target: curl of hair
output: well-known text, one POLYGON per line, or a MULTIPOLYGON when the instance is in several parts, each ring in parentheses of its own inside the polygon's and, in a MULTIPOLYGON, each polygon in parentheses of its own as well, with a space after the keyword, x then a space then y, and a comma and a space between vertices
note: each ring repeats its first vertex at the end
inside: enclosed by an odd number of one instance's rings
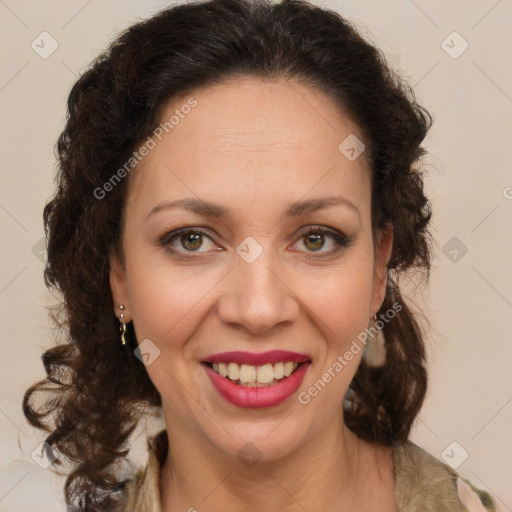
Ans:
POLYGON ((74 85, 69 95, 67 123, 57 143, 58 167, 56 193, 43 209, 48 258, 44 274, 46 286, 63 294, 60 306, 50 315, 66 339, 42 355, 48 378, 28 388, 22 404, 29 423, 49 433, 46 442, 55 447, 73 467, 65 483, 66 503, 75 503, 79 510, 108 510, 116 501, 125 481, 117 482, 113 465, 128 454, 130 437, 148 406, 158 408, 162 402, 142 363, 132 355, 137 343, 132 324, 128 325, 127 346, 120 345, 118 321, 114 313, 109 278, 111 251, 123 255, 119 245, 128 179, 121 180, 102 200, 94 195, 131 156, 141 142, 158 126, 162 110, 170 100, 236 76, 298 80, 323 90, 363 131, 372 179, 372 220, 375 229, 393 225, 394 233, 392 256, 388 265, 387 293, 381 311, 398 301, 404 309, 383 327, 388 355, 385 367, 377 370, 361 363, 350 387, 353 405, 344 412, 348 427, 362 439, 388 446, 406 440, 424 399, 427 383, 423 337, 416 319, 403 300, 395 277, 411 269, 430 272, 429 203, 423 193, 422 174, 414 167, 424 152, 420 145, 433 122, 428 112, 416 103, 412 90, 391 70, 381 52, 365 40, 352 25, 335 12, 298 0, 284 0, 277 4, 267 0, 214 0, 176 5, 128 28, 95 60, 74 85), (38 408, 29 404, 33 393, 42 390, 55 396, 38 408))

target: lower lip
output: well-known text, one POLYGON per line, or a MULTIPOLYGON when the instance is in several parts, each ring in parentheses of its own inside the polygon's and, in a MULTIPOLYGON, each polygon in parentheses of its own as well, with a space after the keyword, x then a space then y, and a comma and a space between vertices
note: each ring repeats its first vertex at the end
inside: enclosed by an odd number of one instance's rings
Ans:
POLYGON ((296 371, 289 376, 278 383, 268 387, 247 387, 236 384, 230 380, 220 375, 207 365, 203 365, 215 388, 220 395, 229 402, 236 406, 244 408, 266 408, 276 406, 283 402, 296 392, 302 383, 305 375, 311 363, 309 361, 300 364, 296 371))

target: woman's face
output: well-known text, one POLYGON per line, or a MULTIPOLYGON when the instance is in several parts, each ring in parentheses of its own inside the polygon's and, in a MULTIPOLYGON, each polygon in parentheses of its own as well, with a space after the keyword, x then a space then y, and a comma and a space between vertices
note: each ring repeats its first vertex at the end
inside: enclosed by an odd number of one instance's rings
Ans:
POLYGON ((147 143, 147 151, 130 178, 123 237, 125 268, 112 258, 111 283, 117 316, 121 304, 125 305, 125 321, 132 320, 149 376, 161 395, 168 432, 184 432, 195 442, 234 456, 250 442, 262 459, 271 460, 287 455, 330 427, 341 423, 343 398, 363 354, 353 349, 351 361, 344 356, 383 302, 392 234, 380 234, 375 248, 371 230, 370 175, 360 146, 354 145, 354 135, 362 139, 359 128, 319 91, 299 83, 263 81, 251 78, 241 78, 202 90, 168 105, 162 117, 162 124, 176 116, 147 143), (324 383, 315 394, 307 391, 320 379, 324 383), (298 367, 290 377, 282 374, 298 367))

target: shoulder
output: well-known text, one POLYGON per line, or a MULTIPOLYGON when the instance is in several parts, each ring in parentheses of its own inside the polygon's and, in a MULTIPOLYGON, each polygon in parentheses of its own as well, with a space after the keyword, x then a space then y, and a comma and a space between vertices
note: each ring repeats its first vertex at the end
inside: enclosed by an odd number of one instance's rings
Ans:
POLYGON ((111 508, 111 512, 130 512, 135 510, 137 499, 143 485, 144 475, 147 469, 140 469, 132 478, 126 481, 122 494, 116 504, 111 508))
POLYGON ((164 429, 150 440, 149 445, 149 458, 146 466, 138 470, 134 477, 127 481, 121 497, 115 507, 111 509, 111 512, 160 512, 160 470, 167 454, 167 435, 164 429))
POLYGON ((496 512, 495 505, 491 497, 487 492, 477 489, 468 480, 463 478, 454 470, 412 442, 408 441, 393 447, 393 459, 395 470, 395 493, 398 506, 402 512, 430 511, 471 512, 496 512))

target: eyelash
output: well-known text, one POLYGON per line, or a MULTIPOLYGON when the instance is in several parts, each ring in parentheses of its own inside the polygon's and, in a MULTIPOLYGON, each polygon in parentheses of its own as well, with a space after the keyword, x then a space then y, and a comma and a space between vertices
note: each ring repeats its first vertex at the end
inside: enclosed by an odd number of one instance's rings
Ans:
MULTIPOLYGON (((306 251, 309 259, 333 255, 342 249, 351 245, 352 240, 336 230, 319 226, 310 226, 299 234, 297 241, 301 240, 311 234, 321 234, 329 236, 334 241, 336 248, 330 251, 324 252, 310 251, 306 251)), ((177 250, 171 247, 171 243, 182 235, 187 233, 200 234, 209 238, 215 244, 210 233, 202 228, 198 227, 186 227, 170 231, 166 231, 158 237, 159 244, 174 254, 178 255, 186 259, 196 258, 199 256, 191 256, 195 253, 199 254, 203 256, 207 254, 206 252, 190 251, 184 250, 177 250)))

